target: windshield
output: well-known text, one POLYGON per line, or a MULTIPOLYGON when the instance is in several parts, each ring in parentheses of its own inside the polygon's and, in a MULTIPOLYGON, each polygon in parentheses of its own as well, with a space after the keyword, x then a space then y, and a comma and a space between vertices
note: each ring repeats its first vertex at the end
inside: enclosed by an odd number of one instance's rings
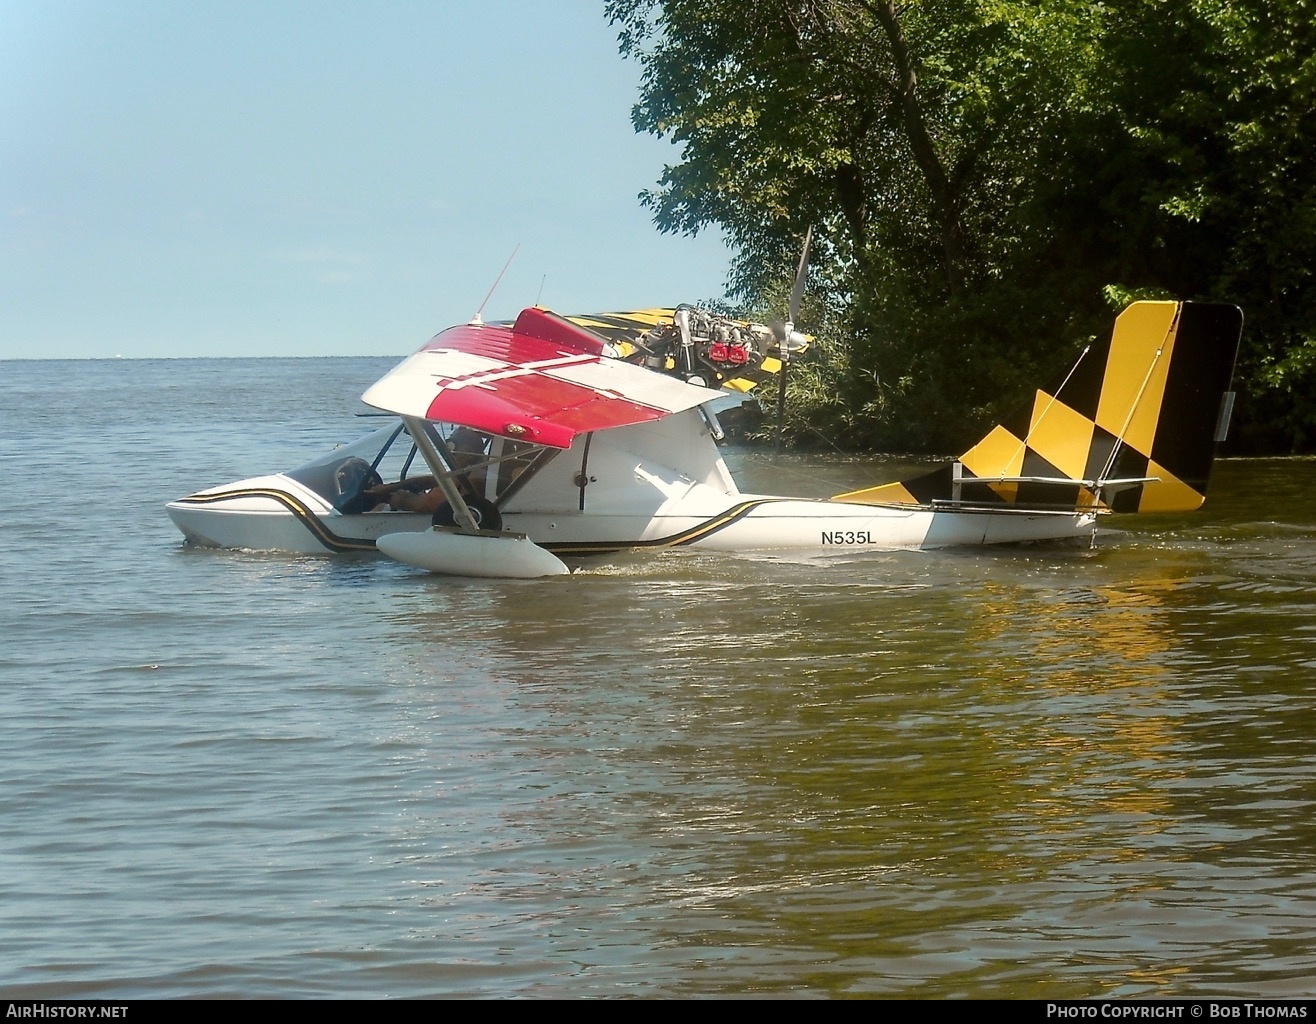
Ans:
POLYGON ((395 422, 348 444, 339 446, 328 453, 285 474, 323 497, 341 511, 348 511, 350 503, 366 488, 385 479, 394 481, 427 474, 429 470, 422 460, 415 457, 415 448, 411 438, 401 423, 395 422))

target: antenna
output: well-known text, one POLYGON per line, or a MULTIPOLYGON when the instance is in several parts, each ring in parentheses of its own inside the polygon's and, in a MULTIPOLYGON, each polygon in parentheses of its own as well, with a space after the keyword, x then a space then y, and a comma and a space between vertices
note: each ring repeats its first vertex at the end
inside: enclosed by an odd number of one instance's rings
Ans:
POLYGON ((481 314, 507 270, 519 251, 520 245, 518 242, 511 255, 497 277, 469 323, 477 325, 483 323, 481 314))

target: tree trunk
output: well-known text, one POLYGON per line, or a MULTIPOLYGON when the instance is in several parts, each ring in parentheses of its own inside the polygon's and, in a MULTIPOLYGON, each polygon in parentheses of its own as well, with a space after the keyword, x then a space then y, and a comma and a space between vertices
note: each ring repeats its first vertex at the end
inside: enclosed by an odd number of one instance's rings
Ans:
POLYGON ((959 202, 950 185, 949 180, 924 119, 918 93, 917 75, 909 45, 903 33, 894 3, 887 0, 873 4, 870 8, 879 21, 888 38, 898 77, 897 90, 902 118, 915 160, 930 190, 941 234, 948 292, 953 295, 961 289, 964 259, 964 239, 959 217, 959 202))

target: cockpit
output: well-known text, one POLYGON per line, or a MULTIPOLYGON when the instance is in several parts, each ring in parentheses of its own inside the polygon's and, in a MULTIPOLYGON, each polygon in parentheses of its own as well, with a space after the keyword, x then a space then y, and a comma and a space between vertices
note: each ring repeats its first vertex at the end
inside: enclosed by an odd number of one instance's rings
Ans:
MULTIPOLYGON (((339 512, 348 515, 390 511, 389 498, 399 488, 419 493, 436 486, 434 468, 417 455, 421 450, 403 422, 395 422, 284 474, 321 496, 339 512)), ((425 422, 424 427, 430 447, 446 465, 442 470, 464 495, 500 507, 545 463, 556 454, 557 450, 482 433, 463 426, 425 422)))

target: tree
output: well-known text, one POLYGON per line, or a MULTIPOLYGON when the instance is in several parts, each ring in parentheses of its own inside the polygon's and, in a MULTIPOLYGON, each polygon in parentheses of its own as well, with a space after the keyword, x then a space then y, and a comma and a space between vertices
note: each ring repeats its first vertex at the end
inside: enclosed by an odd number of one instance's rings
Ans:
POLYGON ((1316 6, 1306 0, 1237 0, 1233 4, 1194 2, 1172 23, 1159 22, 1152 11, 1130 4, 1120 53, 1151 76, 1157 55, 1179 49, 1191 55, 1177 81, 1165 74, 1140 96, 1127 86, 1116 95, 1138 153, 1147 163, 1141 215, 1152 222, 1157 242, 1152 265, 1125 271, 1183 294, 1216 297, 1241 304, 1248 319, 1239 369, 1245 401, 1239 441, 1255 450, 1311 450, 1316 444, 1316 257, 1316 6))
POLYGON ((1316 349, 1311 268, 1316 251, 1313 19, 1310 0, 1186 0, 1170 5, 1133 0, 1036 4, 1004 0, 933 0, 904 4, 869 0, 609 0, 607 14, 619 28, 622 50, 644 68, 635 127, 679 141, 683 157, 644 198, 663 230, 690 232, 716 222, 737 248, 732 294, 753 305, 778 292, 796 240, 811 223, 819 234, 819 290, 838 344, 829 382, 841 399, 807 412, 850 443, 947 448, 961 443, 1070 342, 1093 334, 1108 320, 1107 297, 1146 291, 1241 302, 1250 315, 1243 369, 1250 392, 1254 444, 1316 442, 1316 349))

